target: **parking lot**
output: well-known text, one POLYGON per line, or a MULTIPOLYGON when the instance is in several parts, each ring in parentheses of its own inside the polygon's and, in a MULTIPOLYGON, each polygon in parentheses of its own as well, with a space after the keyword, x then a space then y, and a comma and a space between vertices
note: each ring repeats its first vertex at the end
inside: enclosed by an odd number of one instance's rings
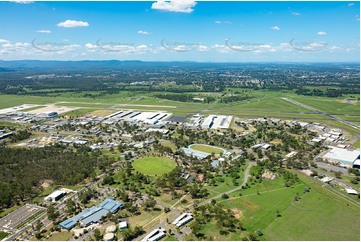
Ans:
POLYGON ((26 220, 38 213, 44 210, 46 208, 35 205, 26 204, 13 212, 4 217, 0 219, 0 230, 9 232, 13 232, 20 228, 26 220))

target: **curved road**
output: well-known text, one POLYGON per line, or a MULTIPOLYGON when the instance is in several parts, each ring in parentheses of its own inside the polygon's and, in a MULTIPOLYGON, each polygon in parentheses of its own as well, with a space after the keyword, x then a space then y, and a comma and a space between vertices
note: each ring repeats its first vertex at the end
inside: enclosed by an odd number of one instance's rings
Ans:
POLYGON ((256 165, 256 163, 254 162, 249 162, 248 166, 247 167, 245 172, 244 177, 243 183, 239 186, 235 188, 221 194, 215 196, 204 201, 200 203, 198 203, 198 206, 200 206, 204 205, 214 199, 216 199, 221 198, 223 194, 227 194, 227 195, 231 193, 235 192, 242 189, 242 185, 243 186, 247 183, 249 176, 249 172, 252 166, 256 165))

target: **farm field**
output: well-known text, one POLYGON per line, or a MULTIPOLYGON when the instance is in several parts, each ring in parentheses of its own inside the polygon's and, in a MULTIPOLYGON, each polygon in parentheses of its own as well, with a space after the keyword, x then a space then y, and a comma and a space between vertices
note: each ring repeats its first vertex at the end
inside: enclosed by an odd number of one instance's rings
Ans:
POLYGON ((133 168, 139 172, 148 175, 162 175, 170 172, 176 167, 176 163, 172 160, 167 158, 161 157, 144 157, 139 159, 138 159, 132 163, 133 168))
POLYGON ((213 153, 218 154, 223 153, 224 150, 221 149, 217 147, 208 145, 198 144, 194 144, 190 146, 191 149, 192 147, 192 149, 208 153, 212 154, 210 153, 213 153))

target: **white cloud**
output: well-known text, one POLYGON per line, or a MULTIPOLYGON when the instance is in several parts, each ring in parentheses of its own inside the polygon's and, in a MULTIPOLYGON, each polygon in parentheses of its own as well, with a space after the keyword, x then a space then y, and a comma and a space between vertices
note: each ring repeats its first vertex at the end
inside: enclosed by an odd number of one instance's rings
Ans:
POLYGON ((206 52, 210 50, 211 49, 207 46, 203 45, 198 45, 197 48, 198 51, 202 52, 206 52))
POLYGON ((9 41, 4 39, 0 39, 0 43, 7 43, 11 41, 9 41))
POLYGON ((139 34, 146 35, 152 34, 151 33, 146 31, 140 30, 136 32, 139 34))
POLYGON ((22 4, 29 4, 34 2, 35 1, 27 0, 12 0, 9 2, 12 2, 22 4))
POLYGON ((51 33, 51 31, 49 30, 38 30, 35 32, 42 33, 51 33))
POLYGON ((355 19, 356 21, 360 21, 360 16, 359 15, 355 15, 355 19))
POLYGON ((323 31, 319 31, 318 33, 317 31, 317 35, 327 35, 327 33, 323 31))
POLYGON ((302 14, 298 12, 292 12, 292 15, 296 16, 300 16, 302 14))
POLYGON ((354 6, 354 3, 350 3, 346 6, 350 6, 348 7, 354 6))
POLYGON ((193 0, 172 0, 168 1, 162 0, 158 0, 152 4, 151 8, 154 9, 164 11, 174 12, 189 13, 193 12, 194 9, 193 8, 196 4, 197 3, 193 0))
POLYGON ((218 24, 232 24, 232 22, 230 21, 223 21, 217 20, 213 23, 218 24))
POLYGON ((81 27, 86 27, 90 25, 86 22, 73 20, 66 20, 66 21, 58 23, 57 26, 60 27, 68 28, 81 27))
POLYGON ((85 47, 89 49, 93 49, 98 48, 97 46, 90 43, 86 43, 88 44, 85 44, 85 47))
POLYGON ((274 26, 270 28, 273 30, 279 31, 280 29, 280 27, 278 26, 274 26))

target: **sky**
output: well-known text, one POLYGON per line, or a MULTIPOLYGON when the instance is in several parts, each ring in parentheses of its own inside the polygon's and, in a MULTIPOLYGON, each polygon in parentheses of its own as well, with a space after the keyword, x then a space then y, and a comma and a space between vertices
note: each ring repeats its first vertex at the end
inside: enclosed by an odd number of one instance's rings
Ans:
POLYGON ((360 5, 357 1, 325 2, 294 2, 290 1, 274 2, 213 2, 186 0, 131 2, 36 2, 26 1, 0 1, 0 60, 123 60, 168 61, 233 62, 360 62, 360 5))

